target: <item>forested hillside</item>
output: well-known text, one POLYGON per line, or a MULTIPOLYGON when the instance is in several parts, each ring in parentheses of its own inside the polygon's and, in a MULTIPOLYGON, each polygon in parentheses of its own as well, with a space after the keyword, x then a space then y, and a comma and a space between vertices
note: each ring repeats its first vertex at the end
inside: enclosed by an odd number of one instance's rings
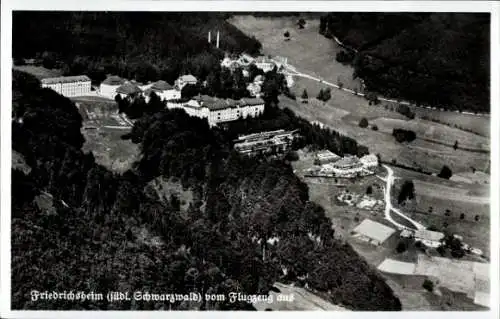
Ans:
POLYGON ((364 79, 367 89, 378 92, 386 96, 406 99, 419 104, 428 104, 454 110, 469 110, 489 113, 490 107, 489 97, 490 47, 490 14, 450 13, 392 13, 388 14, 372 13, 332 13, 321 18, 320 33, 330 37, 335 36, 346 45, 360 51, 352 57, 351 63, 355 66, 355 75, 364 79))
POLYGON ((401 310, 401 304, 380 276, 346 244, 334 238, 334 231, 322 208, 309 201, 307 186, 294 175, 291 166, 285 160, 247 159, 231 151, 231 137, 223 130, 209 128, 204 120, 189 117, 181 110, 166 110, 144 115, 136 123, 130 138, 142 146, 142 158, 134 169, 118 176, 96 163, 92 155, 82 153, 81 117, 72 101, 48 89, 41 89, 33 79, 15 71, 13 85, 14 93, 13 148, 24 157, 31 170, 27 173, 14 169, 12 175, 12 309, 252 309, 251 305, 241 302, 216 301, 194 303, 174 302, 96 301, 31 300, 31 290, 100 292, 115 291, 148 291, 152 293, 186 293, 191 291, 224 294, 237 291, 249 294, 266 293, 275 281, 303 283, 319 291, 328 292, 332 302, 357 310, 401 310), (193 191, 194 197, 187 210, 181 210, 178 197, 172 196, 166 201, 159 198, 147 185, 160 175, 193 191), (51 199, 53 210, 39 205, 41 195, 51 199), (155 245, 143 237, 160 237, 155 245), (275 244, 266 243, 271 236, 279 239, 275 244))
POLYGON ((13 14, 13 56, 16 62, 23 58, 39 57, 47 68, 60 64, 67 74, 86 74, 96 81, 102 80, 107 73, 116 74, 130 79, 135 78, 139 81, 153 81, 159 78, 172 82, 182 72, 206 73, 219 63, 224 51, 256 53, 260 50, 261 44, 253 38, 248 37, 229 23, 225 22, 226 14, 195 12, 188 13, 162 12, 24 12, 20 11, 13 14), (220 30, 220 50, 215 48, 215 32, 220 30), (207 42, 208 31, 212 31, 212 45, 207 42))

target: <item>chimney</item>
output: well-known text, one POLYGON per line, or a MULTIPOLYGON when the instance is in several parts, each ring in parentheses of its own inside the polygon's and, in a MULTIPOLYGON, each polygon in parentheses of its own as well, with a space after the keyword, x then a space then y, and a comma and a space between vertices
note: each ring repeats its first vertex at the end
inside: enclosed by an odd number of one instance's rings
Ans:
POLYGON ((217 31, 217 34, 216 47, 219 48, 219 31, 217 31))
POLYGON ((211 43, 211 31, 209 31, 208 34, 208 43, 211 43))

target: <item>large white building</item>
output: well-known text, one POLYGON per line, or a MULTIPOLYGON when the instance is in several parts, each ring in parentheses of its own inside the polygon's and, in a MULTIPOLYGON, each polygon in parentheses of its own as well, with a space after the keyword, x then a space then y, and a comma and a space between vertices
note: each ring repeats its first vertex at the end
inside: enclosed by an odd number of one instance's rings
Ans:
POLYGON ((183 87, 188 84, 194 85, 197 84, 197 78, 190 74, 187 75, 184 75, 179 77, 175 82, 175 85, 179 88, 177 89, 182 90, 183 87))
POLYGON ((365 168, 373 168, 378 166, 379 165, 377 156, 374 154, 368 154, 370 155, 366 155, 360 158, 360 162, 362 163, 365 168))
POLYGON ((165 81, 161 80, 152 84, 149 88, 144 91, 144 95, 146 99, 146 101, 149 101, 149 97, 153 91, 161 100, 176 100, 181 98, 181 91, 177 89, 165 81))
POLYGON ((64 96, 69 97, 81 96, 90 93, 91 89, 91 82, 90 78, 84 75, 78 76, 69 76, 50 78, 46 78, 41 80, 41 86, 45 88, 49 88, 64 96))
POLYGON ((236 120, 241 118, 254 117, 261 115, 264 111, 264 101, 259 98, 244 98, 239 100, 225 99, 220 99, 204 95, 195 97, 187 102, 167 101, 167 108, 181 108, 185 110, 187 114, 206 119, 211 127, 217 125, 217 124, 236 120))
POLYGON ((100 85, 99 91, 100 95, 113 99, 115 98, 117 94, 116 90, 127 81, 123 79, 118 76, 108 76, 100 85))

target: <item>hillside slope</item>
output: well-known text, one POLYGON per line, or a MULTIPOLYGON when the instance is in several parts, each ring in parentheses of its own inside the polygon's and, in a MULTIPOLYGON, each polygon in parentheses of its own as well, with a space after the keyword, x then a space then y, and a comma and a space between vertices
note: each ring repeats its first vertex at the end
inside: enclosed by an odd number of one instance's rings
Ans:
POLYGON ((488 14, 452 13, 393 13, 389 14, 367 13, 331 13, 321 19, 320 32, 330 37, 335 36, 346 45, 360 51, 352 62, 355 67, 355 74, 365 80, 366 87, 387 96, 402 98, 422 104, 429 104, 455 110, 469 110, 489 113, 490 36, 489 32, 490 18, 488 14))

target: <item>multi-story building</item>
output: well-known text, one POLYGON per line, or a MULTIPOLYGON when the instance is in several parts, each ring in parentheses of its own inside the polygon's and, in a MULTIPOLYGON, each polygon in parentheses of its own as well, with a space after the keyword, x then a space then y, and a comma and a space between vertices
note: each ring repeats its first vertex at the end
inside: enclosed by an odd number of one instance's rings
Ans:
POLYGON ((340 159, 341 157, 334 153, 328 150, 324 150, 316 153, 314 163, 317 165, 321 165, 325 164, 332 163, 340 159))
POLYGON ((264 71, 264 72, 268 72, 272 70, 276 65, 274 61, 269 58, 265 56, 260 56, 255 59, 255 63, 256 67, 264 71))
POLYGON ((146 99, 146 101, 148 101, 151 94, 153 92, 162 100, 177 100, 181 98, 181 91, 177 89, 165 81, 161 80, 154 83, 148 88, 144 91, 144 95, 146 99))
POLYGON ((220 99, 204 95, 200 95, 186 102, 178 101, 167 101, 167 108, 183 108, 189 115, 207 119, 210 126, 216 126, 217 124, 236 120, 241 118, 254 117, 258 116, 264 112, 264 101, 259 98, 246 98, 238 100, 226 99, 220 99))
POLYGON ((247 155, 269 154, 270 153, 275 154, 284 153, 290 148, 293 141, 296 137, 297 131, 290 131, 278 130, 274 131, 264 132, 241 136, 236 140, 234 146, 235 150, 242 154, 247 155))
POLYGON ((100 85, 99 94, 108 98, 113 99, 115 98, 117 94, 116 90, 127 81, 123 79, 118 76, 111 75, 113 76, 108 76, 100 85))
POLYGON ((197 78, 190 74, 187 75, 184 75, 179 77, 175 82, 175 85, 179 88, 177 89, 182 90, 183 87, 188 84, 194 85, 197 84, 197 78))
POLYGON ((68 97, 72 97, 86 95, 91 92, 91 82, 90 78, 84 75, 78 76, 69 76, 50 78, 46 78, 41 80, 41 86, 45 88, 49 88, 64 96, 68 97))
POLYGON ((377 156, 374 154, 368 154, 370 155, 366 155, 360 158, 360 162, 362 163, 365 168, 373 168, 378 166, 379 165, 377 156))
POLYGON ((138 84, 135 83, 130 81, 126 81, 125 83, 120 86, 115 90, 116 94, 121 96, 121 98, 131 97, 136 96, 142 93, 142 91, 138 84))

